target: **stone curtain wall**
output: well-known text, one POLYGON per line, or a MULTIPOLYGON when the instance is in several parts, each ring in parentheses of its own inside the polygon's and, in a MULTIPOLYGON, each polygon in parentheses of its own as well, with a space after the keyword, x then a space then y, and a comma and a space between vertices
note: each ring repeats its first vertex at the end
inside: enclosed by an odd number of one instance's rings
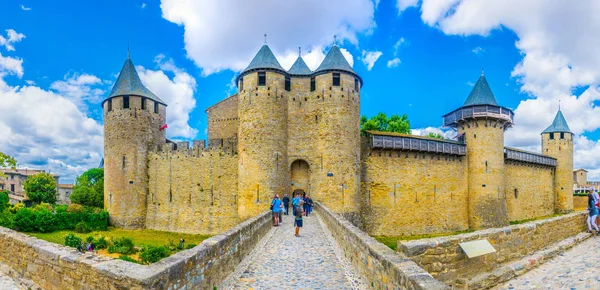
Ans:
POLYGON ((237 155, 228 155, 218 151, 204 151, 200 148, 189 149, 180 145, 176 151, 170 150, 168 143, 162 152, 149 154, 149 189, 147 203, 146 228, 164 231, 200 234, 218 234, 234 226, 240 222, 237 211, 238 205, 237 191, 238 181, 237 171, 238 163, 237 155))
POLYGON ((425 289, 429 290, 442 289, 448 289, 448 287, 439 281, 435 280, 431 275, 410 260, 401 256, 386 246, 378 242, 356 227, 348 221, 324 206, 317 202, 316 205, 316 212, 320 215, 337 242, 344 251, 346 256, 364 277, 372 289, 425 289))
POLYGON ((464 157, 452 156, 439 154, 402 151, 375 150, 367 152, 363 160, 362 169, 363 174, 362 181, 363 185, 362 200, 362 216, 365 229, 370 235, 380 235, 397 236, 457 231, 469 229, 467 205, 468 200, 466 162, 464 157))
POLYGON ((239 127, 238 108, 238 94, 229 97, 207 109, 206 112, 208 116, 208 139, 226 139, 232 137, 237 136, 239 127))
POLYGON ((255 245, 271 228, 271 212, 265 212, 225 232, 206 240, 197 247, 177 253, 152 265, 141 265, 91 254, 82 254, 73 249, 34 238, 0 226, 0 262, 13 270, 10 274, 32 281, 44 289, 211 289, 222 282, 235 268, 244 257, 248 255, 255 245))
POLYGON ((585 223, 586 213, 579 212, 553 218, 500 228, 488 229, 467 234, 403 242, 399 241, 398 246, 399 250, 438 279, 450 285, 455 284, 460 278, 460 281, 468 280, 479 274, 492 271, 504 264, 523 257, 550 246, 555 243, 584 231, 586 227, 585 223), (498 252, 469 259, 459 246, 459 243, 486 238, 498 252))
POLYGON ((554 168, 552 167, 533 164, 529 163, 505 160, 505 197, 510 221, 524 220, 544 216, 548 216, 554 214, 555 201, 554 184, 554 168))

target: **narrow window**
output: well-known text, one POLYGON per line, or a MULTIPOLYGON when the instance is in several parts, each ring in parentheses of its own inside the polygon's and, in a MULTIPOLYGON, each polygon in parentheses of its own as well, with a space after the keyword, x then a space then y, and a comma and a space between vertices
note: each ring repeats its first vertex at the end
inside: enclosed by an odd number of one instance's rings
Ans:
POLYGON ((291 91, 291 82, 290 77, 286 76, 285 79, 285 90, 287 91, 291 91))
POLYGON ((355 91, 358 92, 359 92, 359 82, 357 78, 355 78, 355 91))
POLYGON ((560 132, 560 139, 564 139, 564 132, 560 132))
POLYGON ((126 161, 126 157, 127 156, 123 155, 122 160, 122 170, 125 170, 126 161))
POLYGON ((242 91, 243 89, 243 77, 241 77, 239 81, 239 91, 242 91))
POLYGON ((13 184, 11 184, 11 192, 13 192, 14 194, 15 190, 15 185, 13 184))
POLYGON ((554 133, 550 133, 549 137, 551 137, 548 139, 553 140, 554 138, 554 133))
POLYGON ((518 189, 516 188, 515 187, 514 192, 515 199, 518 198, 518 189))
POLYGON ((146 100, 147 99, 143 98, 141 100, 141 108, 142 110, 146 110, 146 100))
POLYGON ((154 102, 154 113, 158 113, 157 114, 159 113, 159 106, 158 102, 154 102))
POLYGON ((316 88, 315 77, 312 77, 310 81, 310 89, 311 93, 313 90, 314 92, 316 88))
POLYGON ((258 72, 258 86, 265 86, 266 84, 266 72, 258 72))
POLYGON ((129 98, 130 97, 127 96, 123 97, 123 108, 126 109, 124 108, 129 108, 129 98))
POLYGON ((334 73, 332 74, 333 76, 333 86, 340 86, 340 73, 334 73))
POLYGON ((112 99, 109 99, 108 102, 107 106, 108 108, 107 107, 108 112, 112 111, 112 99))

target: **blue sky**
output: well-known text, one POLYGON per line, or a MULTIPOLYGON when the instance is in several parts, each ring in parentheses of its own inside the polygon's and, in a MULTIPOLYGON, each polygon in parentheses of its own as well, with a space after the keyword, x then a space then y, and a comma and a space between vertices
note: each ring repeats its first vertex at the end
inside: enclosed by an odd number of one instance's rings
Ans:
POLYGON ((300 45, 308 63, 314 69, 332 44, 334 34, 338 35, 340 46, 352 55, 353 67, 363 79, 361 114, 370 116, 379 112, 408 115, 415 134, 440 131, 442 115, 458 107, 463 103, 483 69, 498 102, 516 111, 516 125, 506 133, 506 144, 531 150, 539 150, 539 134, 553 119, 560 99, 571 129, 577 134, 576 166, 591 169, 591 175, 600 177, 600 164, 594 157, 600 150, 598 144, 600 121, 595 103, 598 99, 597 84, 600 77, 600 57, 580 44, 595 44, 594 29, 580 29, 588 24, 599 7, 592 1, 580 1, 557 25, 554 16, 571 4, 560 1, 531 1, 525 5, 516 1, 512 8, 500 1, 492 0, 483 5, 471 0, 380 0, 322 1, 315 0, 279 2, 274 0, 244 1, 62 1, 58 4, 45 1, 0 1, 0 111, 0 134, 14 136, 0 141, 0 150, 16 156, 22 166, 50 169, 64 176, 63 181, 70 181, 84 170, 97 164, 102 154, 102 118, 99 103, 108 94, 127 55, 127 46, 145 84, 168 103, 169 137, 177 139, 206 139, 206 108, 236 91, 231 81, 250 61, 263 43, 263 33, 268 33, 268 44, 286 69, 295 58, 300 45), (36 114, 26 113, 34 105, 36 114))

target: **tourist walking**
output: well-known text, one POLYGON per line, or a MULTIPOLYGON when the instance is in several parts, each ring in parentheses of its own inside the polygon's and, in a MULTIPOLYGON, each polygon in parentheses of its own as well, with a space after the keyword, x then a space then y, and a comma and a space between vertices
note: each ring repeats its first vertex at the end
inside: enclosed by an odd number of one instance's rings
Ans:
POLYGON ((303 207, 304 203, 301 199, 296 209, 295 219, 294 223, 295 229, 295 236, 297 237, 301 236, 299 234, 300 229, 303 225, 303 221, 302 217, 304 214, 304 212, 303 207))
POLYGON ((300 199, 300 195, 298 193, 294 192, 294 198, 292 200, 293 215, 296 216, 296 207, 298 206, 300 199))
POLYGON ((597 206, 598 202, 598 194, 596 193, 592 190, 588 193, 588 219, 587 217, 588 230, 591 234, 592 233, 592 229, 593 227, 596 231, 599 236, 600 232, 596 223, 596 219, 599 213, 599 210, 597 206))
POLYGON ((302 199, 301 199, 303 203, 303 209, 305 213, 307 217, 309 215, 307 214, 306 213, 308 213, 308 199, 306 193, 303 193, 302 199))
POLYGON ((313 209, 313 202, 312 198, 308 195, 307 196, 307 209, 306 216, 309 216, 313 209))
POLYGON ((283 214, 288 215, 289 215, 289 209, 290 197, 289 199, 288 194, 285 194, 282 201, 283 201, 283 204, 285 209, 285 213, 283 214))
POLYGON ((280 215, 282 208, 282 203, 277 194, 276 194, 272 200, 270 208, 271 208, 274 222, 274 226, 279 226, 280 224, 280 215))

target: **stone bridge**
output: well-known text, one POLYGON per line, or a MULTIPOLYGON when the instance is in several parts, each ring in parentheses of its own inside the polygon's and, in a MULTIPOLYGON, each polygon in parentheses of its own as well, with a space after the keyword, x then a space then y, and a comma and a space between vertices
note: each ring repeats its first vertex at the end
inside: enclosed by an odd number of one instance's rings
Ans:
POLYGON ((0 228, 0 289, 303 289, 450 289, 450 285, 464 289, 486 289, 521 274, 589 237, 589 234, 578 234, 582 229, 578 224, 583 222, 584 214, 578 213, 542 221, 456 236, 400 243, 400 252, 395 252, 367 235, 343 218, 317 203, 314 214, 304 218, 304 226, 299 237, 294 237, 293 216, 284 216, 282 225, 273 228, 270 213, 266 212, 244 222, 222 234, 212 237, 193 249, 182 251, 151 265, 140 265, 90 254, 82 254, 72 249, 47 242, 4 228, 0 228), (498 249, 498 254, 469 262, 462 254, 458 254, 458 242, 486 236, 498 249), (455 284, 452 273, 473 274, 470 281, 463 279, 464 285, 455 284), (542 245, 569 236, 549 248, 531 249, 530 243, 542 245), (511 251, 519 240, 526 241, 518 251, 511 251), (517 262, 507 261, 504 252, 510 253, 517 262))

